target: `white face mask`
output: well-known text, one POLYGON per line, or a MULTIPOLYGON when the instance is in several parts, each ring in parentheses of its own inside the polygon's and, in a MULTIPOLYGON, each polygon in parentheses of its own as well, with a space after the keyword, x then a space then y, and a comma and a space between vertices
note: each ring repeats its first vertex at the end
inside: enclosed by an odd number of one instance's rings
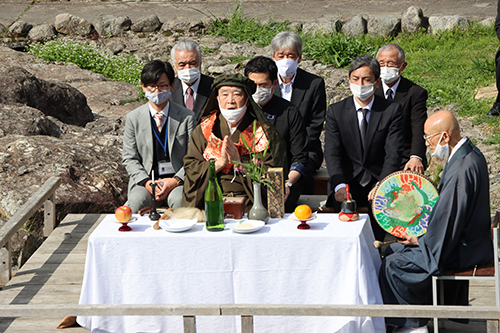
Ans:
POLYGON ((445 145, 440 145, 441 140, 444 134, 444 131, 441 135, 437 145, 436 146, 435 150, 432 154, 432 156, 441 159, 448 158, 449 156, 449 146, 447 142, 445 145))
POLYGON ((198 80, 201 74, 200 71, 199 67, 192 67, 194 68, 190 68, 179 70, 177 71, 178 77, 179 79, 187 84, 191 84, 198 80))
POLYGON ((380 76, 382 80, 385 84, 390 84, 396 81, 400 77, 399 72, 400 68, 382 67, 380 69, 380 76))
POLYGON ((257 88, 255 93, 251 96, 258 105, 263 105, 269 101, 272 95, 272 87, 270 88, 257 88))
POLYGON ((283 58, 282 60, 276 61, 276 63, 278 70, 278 74, 283 78, 290 78, 294 76, 297 70, 298 66, 298 60, 292 60, 287 58, 283 58))
POLYGON ((374 93, 374 83, 360 86, 350 83, 350 88, 353 95, 359 99, 359 100, 364 101, 368 100, 374 93))
MULTIPOLYGON (((220 102, 219 104, 219 108, 221 113, 228 123, 234 125, 240 122, 243 117, 247 109, 247 105, 248 99, 247 100, 244 105, 244 106, 238 109, 224 109, 220 106, 220 102)), ((218 101, 218 96, 217 99, 218 101)))
POLYGON ((158 93, 154 93, 147 91, 145 93, 145 97, 155 105, 159 105, 167 101, 171 96, 171 91, 172 90, 168 89, 164 91, 158 93))

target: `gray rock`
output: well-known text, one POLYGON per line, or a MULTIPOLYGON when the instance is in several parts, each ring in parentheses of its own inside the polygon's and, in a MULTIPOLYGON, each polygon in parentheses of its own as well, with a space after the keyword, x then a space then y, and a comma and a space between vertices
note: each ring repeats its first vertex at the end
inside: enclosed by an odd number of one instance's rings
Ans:
POLYGON ((429 28, 431 33, 435 34, 441 31, 450 30, 456 27, 465 28, 469 24, 468 19, 460 16, 456 15, 454 16, 435 16, 429 17, 429 28))
POLYGON ((229 74, 230 74, 236 73, 236 70, 239 66, 239 64, 228 64, 224 66, 212 66, 208 68, 208 72, 212 75, 229 74))
POLYGON ((15 37, 22 36, 26 36, 33 27, 30 23, 23 21, 17 21, 10 27, 9 32, 10 35, 15 37))
POLYGON ((44 115, 40 110, 21 104, 0 104, 0 127, 2 134, 1 136, 12 135, 32 136, 35 135, 45 135, 59 137, 61 133, 60 127, 44 115))
POLYGON ((198 20, 194 20, 187 18, 179 17, 179 18, 164 22, 161 28, 161 32, 167 32, 181 34, 188 32, 195 33, 203 33, 205 30, 205 24, 198 20))
POLYGON ((144 18, 133 24, 130 28, 131 31, 136 32, 153 32, 161 28, 162 25, 157 15, 151 15, 144 18))
POLYGON ((5 67, 0 69, 0 76, 2 79, 0 82, 0 103, 19 103, 27 105, 42 111, 46 115, 53 116, 65 123, 82 126, 93 120, 91 109, 87 106, 86 97, 74 88, 67 84, 63 83, 50 82, 38 79, 32 74, 20 67, 5 67))
POLYGON ((28 38, 32 41, 36 42, 40 42, 44 41, 49 40, 56 37, 57 33, 53 25, 47 24, 41 24, 43 25, 36 26, 30 30, 28 34, 28 38))
POLYGON ((369 36, 379 36, 381 37, 396 36, 400 30, 401 25, 401 21, 399 18, 392 16, 381 16, 377 17, 373 17, 368 20, 368 24, 367 27, 369 36))
POLYGON ((302 28, 304 32, 309 32, 313 33, 315 32, 332 33, 336 33, 341 30, 342 24, 342 23, 339 19, 330 20, 323 18, 321 18, 321 19, 304 23, 303 28, 302 28))
POLYGON ((492 26, 495 22, 495 17, 491 17, 484 19, 479 22, 480 25, 488 27, 492 26))
POLYGON ((0 23, 0 36, 4 35, 4 32, 5 34, 8 30, 4 25, 0 23))
POLYGON ((410 6, 403 15, 401 22, 402 30, 412 33, 416 32, 420 29, 424 27, 424 19, 423 12, 421 8, 414 6, 410 6))
POLYGON ((129 17, 127 16, 104 15, 99 17, 95 23, 95 28, 99 35, 104 37, 109 35, 114 36, 118 36, 122 35, 125 31, 130 30, 132 23, 129 17))
POLYGON ((108 50, 115 55, 116 55, 122 52, 126 47, 125 43, 119 40, 118 41, 112 40, 110 43, 106 44, 107 45, 103 48, 106 50, 108 50))
POLYGON ((93 31, 93 27, 91 23, 84 19, 73 15, 68 13, 64 13, 56 16, 55 21, 55 27, 58 32, 63 34, 70 35, 85 35, 89 34, 93 31))
POLYGON ((360 36, 367 33, 367 21, 360 15, 355 15, 344 23, 341 30, 344 35, 351 36, 360 36))

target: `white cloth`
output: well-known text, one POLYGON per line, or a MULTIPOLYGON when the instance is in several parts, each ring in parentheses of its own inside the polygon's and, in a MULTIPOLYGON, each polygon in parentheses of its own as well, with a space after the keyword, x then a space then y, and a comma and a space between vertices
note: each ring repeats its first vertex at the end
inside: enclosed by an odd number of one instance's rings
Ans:
POLYGON ((157 127, 161 129, 164 125, 167 120, 169 114, 170 106, 170 100, 160 113, 164 114, 161 120, 161 126, 158 125, 157 118, 155 115, 157 112, 151 105, 151 104, 148 103, 149 110, 152 117, 154 117, 155 120, 157 124, 157 127))
POLYGON ((281 97, 286 100, 290 102, 291 100, 293 89, 293 84, 296 77, 296 74, 295 74, 292 79, 289 83, 284 83, 280 76, 278 74, 279 85, 281 93, 281 97))
POLYGON ((401 80, 401 77, 399 77, 399 78, 396 82, 392 87, 390 87, 382 81, 382 87, 384 92, 384 96, 388 97, 387 96, 387 92, 390 88, 393 92, 393 95, 392 93, 393 99, 394 99, 396 92, 401 80))
POLYGON ((187 90, 190 86, 193 91, 193 101, 196 101, 197 93, 201 79, 201 75, 200 78, 193 83, 193 85, 189 86, 184 82, 181 80, 182 90, 183 92, 184 104, 185 106, 187 101, 188 95, 187 90))
MULTIPOLYGON (((114 216, 107 216, 89 237, 85 270, 79 304, 208 304, 247 303, 260 304, 383 304, 377 276, 381 262, 378 252, 372 245, 374 240, 367 214, 355 222, 341 222, 336 214, 318 214, 318 218, 310 222, 311 230, 297 230, 299 222, 286 219, 272 219, 258 232, 250 234, 237 234, 228 229, 221 232, 208 232, 201 223, 184 233, 172 233, 152 229, 152 222, 144 217, 129 225, 134 229, 129 232, 118 232, 119 224, 111 222, 114 216)), ((254 318, 255 332, 385 332, 384 318, 326 317, 273 317, 262 316, 254 318)), ((78 323, 93 332, 182 332, 182 317, 129 317, 78 317, 78 323)), ((240 317, 203 317, 196 317, 198 332, 240 332, 240 317)))

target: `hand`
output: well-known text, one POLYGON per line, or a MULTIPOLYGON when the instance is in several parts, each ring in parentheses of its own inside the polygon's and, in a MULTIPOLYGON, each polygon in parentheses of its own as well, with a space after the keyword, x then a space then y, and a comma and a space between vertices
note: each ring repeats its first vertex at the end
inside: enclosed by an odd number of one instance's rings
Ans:
POLYGON ((347 193, 345 187, 341 188, 335 193, 335 200, 339 202, 343 202, 343 201, 347 200, 347 193))
POLYGON ((419 245, 417 237, 410 236, 408 235, 404 232, 402 232, 401 238, 403 238, 403 240, 396 238, 398 242, 404 245, 414 246, 418 246, 419 245))
POLYGON ((285 190, 284 201, 286 202, 291 190, 289 186, 285 184, 285 190))
POLYGON ((176 179, 172 178, 163 178, 158 181, 158 185, 155 190, 156 200, 159 201, 165 200, 169 194, 177 185, 178 184, 176 179))
POLYGON ((142 216, 146 214, 150 214, 152 212, 152 208, 150 207, 145 207, 141 209, 137 212, 141 215, 139 216, 142 216))
POLYGON ((377 187, 376 185, 369 193, 368 196, 368 201, 372 201, 374 199, 377 187))
POLYGON ((407 163, 406 164, 404 168, 405 171, 408 170, 421 174, 424 174, 424 167, 421 160, 419 158, 415 157, 411 157, 407 163))
POLYGON ((224 140, 226 144, 226 153, 229 161, 231 162, 239 160, 240 156, 237 148, 234 143, 229 136, 226 136, 224 140))

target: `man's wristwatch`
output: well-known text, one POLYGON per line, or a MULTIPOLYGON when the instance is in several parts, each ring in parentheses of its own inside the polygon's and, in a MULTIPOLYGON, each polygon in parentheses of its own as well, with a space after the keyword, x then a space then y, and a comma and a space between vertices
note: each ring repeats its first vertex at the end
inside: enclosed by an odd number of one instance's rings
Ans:
POLYGON ((285 181, 285 184, 290 188, 294 185, 289 181, 287 181, 289 180, 285 181))
POLYGON ((177 186, 181 186, 185 183, 184 182, 180 177, 176 176, 172 177, 177 181, 177 186))

